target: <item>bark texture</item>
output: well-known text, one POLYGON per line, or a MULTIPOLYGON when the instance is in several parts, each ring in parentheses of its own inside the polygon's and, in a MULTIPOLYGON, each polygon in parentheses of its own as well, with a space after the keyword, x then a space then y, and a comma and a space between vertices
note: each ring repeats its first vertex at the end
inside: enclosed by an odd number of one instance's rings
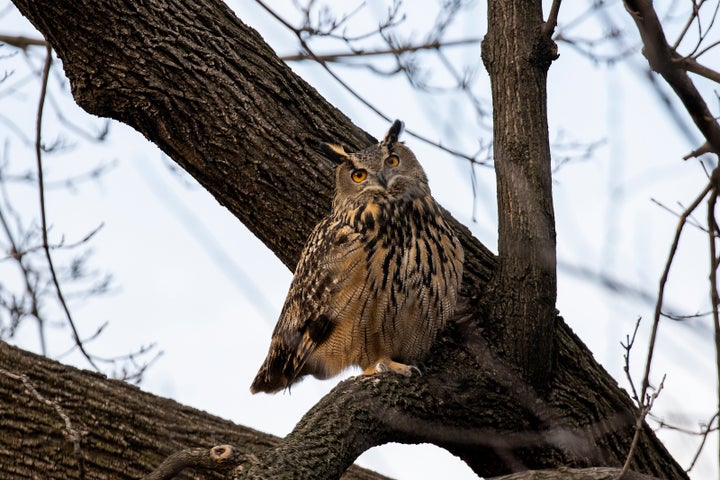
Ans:
POLYGON ((539 389, 545 389, 552 373, 555 348, 556 256, 556 237, 552 193, 551 164, 546 107, 546 81, 548 68, 555 55, 550 37, 543 31, 542 2, 537 0, 488 1, 488 31, 482 43, 482 57, 491 79, 493 110, 494 141, 493 146, 499 218, 498 235, 498 273, 489 287, 493 293, 487 307, 498 347, 523 373, 529 384, 539 389))
MULTIPOLYGON (((312 227, 329 209, 333 166, 311 147, 317 140, 342 142, 355 150, 374 142, 284 65, 254 31, 241 23, 223 3, 211 0, 117 0, 112 2, 36 0, 13 1, 45 36, 61 58, 77 102, 89 112, 126 122, 158 145, 193 176, 292 268, 312 227)), ((544 322, 558 325, 552 331, 557 349, 555 365, 542 392, 529 387, 497 343, 496 324, 485 322, 478 303, 496 269, 497 259, 460 224, 454 223, 466 252, 462 310, 430 354, 428 372, 420 379, 383 375, 344 381, 306 415, 289 436, 271 448, 250 448, 256 453, 243 461, 243 478, 336 478, 367 448, 390 441, 436 443, 466 461, 479 475, 492 476, 528 468, 622 466, 630 442, 636 411, 627 396, 595 361, 585 346, 553 312, 544 322)), ((663 478, 687 478, 647 427, 632 468, 663 478)), ((170 430, 155 433, 159 445, 190 447, 170 430)), ((67 402, 77 404, 79 419, 93 411, 83 408, 85 395, 79 391, 67 402)), ((122 443, 114 461, 125 462, 134 445, 122 443)), ((166 451, 156 451, 137 468, 142 469, 159 460, 166 451)), ((177 420, 179 429, 192 428, 190 411, 177 420)), ((232 442, 232 438, 217 436, 203 445, 232 442)), ((138 416, 148 405, 140 404, 138 412, 128 408, 128 414, 138 416)), ((42 448, 32 455, 60 455, 42 448)), ((58 421, 42 430, 63 428, 58 421)), ((12 409, 22 400, 15 395, 12 409)))
MULTIPOLYGON (((101 375, 69 367, 0 342, 0 480, 47 479, 81 479, 81 469, 87 479, 139 479, 159 465, 167 455, 184 448, 202 446, 208 448, 225 443, 235 444, 243 453, 258 453, 276 446, 280 439, 148 393, 124 382, 108 379, 101 375), (75 444, 76 437, 79 441, 77 454, 75 444)), ((387 477, 352 466, 342 478, 362 480, 381 480, 387 477)), ((189 472, 181 478, 228 478, 224 475, 189 472)))

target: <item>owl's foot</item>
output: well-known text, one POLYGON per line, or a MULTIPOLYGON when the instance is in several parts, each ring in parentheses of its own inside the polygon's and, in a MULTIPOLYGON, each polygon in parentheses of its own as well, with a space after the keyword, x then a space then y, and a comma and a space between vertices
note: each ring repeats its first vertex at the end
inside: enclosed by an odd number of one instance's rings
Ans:
POLYGON ((377 373, 381 373, 390 371, 406 377, 411 377, 415 373, 422 376, 421 370, 417 366, 404 364, 388 359, 383 359, 367 368, 363 371, 363 375, 371 375, 377 373))

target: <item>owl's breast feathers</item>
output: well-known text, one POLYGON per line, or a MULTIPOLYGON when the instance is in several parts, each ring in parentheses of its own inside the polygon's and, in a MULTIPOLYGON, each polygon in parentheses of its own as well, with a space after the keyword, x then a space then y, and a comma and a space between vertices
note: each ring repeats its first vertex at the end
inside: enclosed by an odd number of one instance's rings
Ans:
POLYGON ((435 201, 428 195, 414 197, 402 196, 397 198, 379 197, 359 205, 335 205, 332 213, 316 226, 306 244, 273 335, 269 353, 250 390, 273 392, 287 387, 302 376, 311 374, 323 379, 335 375, 350 365, 358 365, 364 369, 383 358, 401 362, 417 362, 426 354, 439 331, 453 314, 462 276, 463 250, 435 201))

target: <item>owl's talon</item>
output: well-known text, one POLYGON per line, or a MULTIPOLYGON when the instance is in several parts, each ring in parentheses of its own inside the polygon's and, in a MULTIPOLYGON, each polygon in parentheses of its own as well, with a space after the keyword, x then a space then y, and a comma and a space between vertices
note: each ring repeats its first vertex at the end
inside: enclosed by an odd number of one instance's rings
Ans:
POLYGON ((414 371, 418 375, 422 376, 422 371, 415 365, 408 365, 390 360, 382 360, 364 370, 363 375, 371 375, 377 373, 392 372, 407 377, 412 377, 414 371))

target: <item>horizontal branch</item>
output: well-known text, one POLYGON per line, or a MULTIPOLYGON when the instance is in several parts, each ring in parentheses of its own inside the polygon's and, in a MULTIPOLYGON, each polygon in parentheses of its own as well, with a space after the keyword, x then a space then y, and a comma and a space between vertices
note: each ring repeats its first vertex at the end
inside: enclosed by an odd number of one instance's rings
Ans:
POLYGON ((691 72, 708 79, 720 84, 720 72, 719 72, 699 63, 695 58, 685 58, 683 61, 685 67, 691 72))
POLYGON ((47 42, 42 39, 34 38, 23 36, 18 36, 6 35, 0 34, 0 43, 7 44, 24 50, 31 46, 47 46, 47 42))
MULTIPOLYGON (((280 444, 280 439, 143 391, 132 385, 91 372, 74 368, 0 342, 0 406, 0 412, 12 412, 0 416, 0 480, 13 480, 19 478, 77 478, 81 461, 87 478, 141 478, 154 470, 168 456, 172 456, 166 465, 151 478, 168 478, 168 473, 182 467, 200 467, 205 469, 222 470, 239 454, 256 454, 280 444), (231 443, 238 450, 213 446, 221 443, 231 443), (203 448, 186 450, 189 445, 203 448), (83 438, 78 442, 75 432, 83 438)), ((352 466, 342 479, 349 480, 388 480, 384 476, 352 466)))
POLYGON ((323 54, 316 54, 310 55, 306 53, 300 53, 292 55, 286 55, 278 57, 284 61, 301 61, 308 60, 324 62, 334 62, 346 58, 350 58, 389 55, 389 54, 396 55, 424 50, 434 50, 446 47, 461 46, 476 44, 479 45, 481 38, 469 38, 467 39, 448 41, 434 41, 419 45, 398 46, 375 50, 353 49, 351 51, 323 54))

